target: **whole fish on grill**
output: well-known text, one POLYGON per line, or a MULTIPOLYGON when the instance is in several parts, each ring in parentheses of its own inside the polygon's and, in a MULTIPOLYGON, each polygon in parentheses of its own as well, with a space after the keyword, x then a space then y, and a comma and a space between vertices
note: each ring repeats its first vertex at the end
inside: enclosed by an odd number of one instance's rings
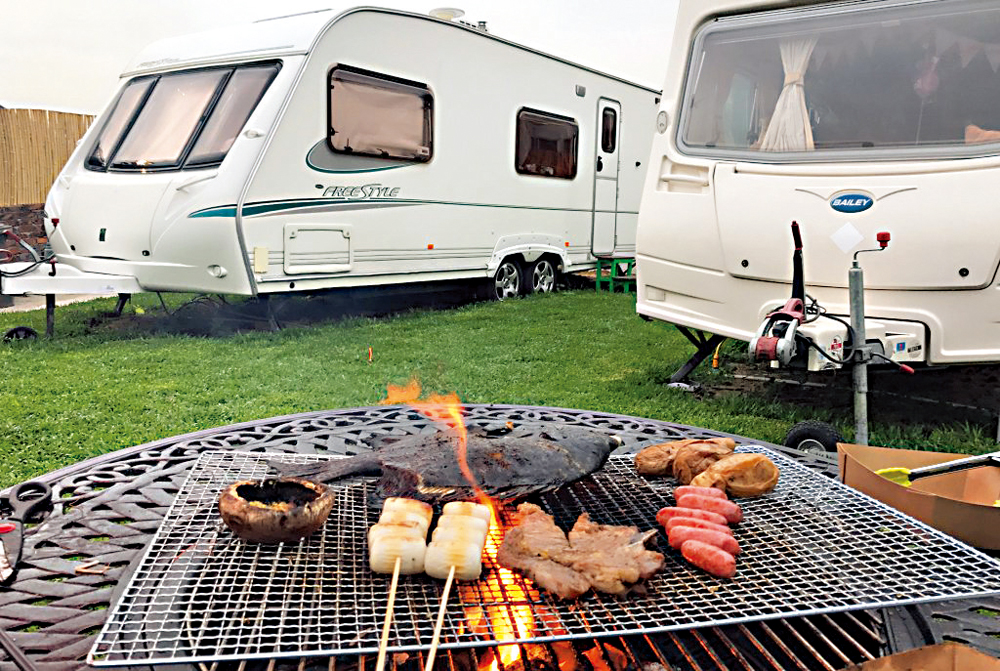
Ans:
MULTIPOLYGON (((581 478, 601 468, 620 440, 598 432, 571 426, 557 428, 524 425, 511 429, 495 431, 470 426, 467 438, 467 462, 477 484, 491 497, 504 500, 521 498, 535 493, 552 490, 581 478)), ((306 465, 268 462, 281 476, 294 476, 325 483, 356 475, 380 475, 376 491, 378 497, 401 496, 431 502, 472 499, 476 494, 460 469, 457 453, 459 433, 450 428, 433 434, 423 434, 400 437, 387 436, 374 442, 372 452, 306 465)))

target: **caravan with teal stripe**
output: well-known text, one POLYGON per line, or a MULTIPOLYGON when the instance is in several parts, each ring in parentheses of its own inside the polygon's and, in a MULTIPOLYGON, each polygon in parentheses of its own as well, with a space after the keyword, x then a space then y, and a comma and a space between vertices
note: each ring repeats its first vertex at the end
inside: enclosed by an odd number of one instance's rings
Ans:
POLYGON ((486 282, 498 298, 553 290, 559 274, 592 268, 599 256, 633 256, 640 195, 655 124, 659 92, 529 49, 488 33, 485 26, 386 9, 360 8, 306 13, 157 42, 146 48, 122 76, 122 86, 80 143, 51 190, 46 205, 46 228, 56 260, 54 277, 47 266, 4 282, 5 293, 46 293, 175 291, 254 295, 357 286, 447 280, 486 282))

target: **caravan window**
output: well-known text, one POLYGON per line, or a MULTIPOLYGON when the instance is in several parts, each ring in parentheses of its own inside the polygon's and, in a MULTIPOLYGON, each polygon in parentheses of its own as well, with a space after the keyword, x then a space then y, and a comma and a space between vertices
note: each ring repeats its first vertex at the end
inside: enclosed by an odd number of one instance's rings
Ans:
POLYGON ((123 91, 107 122, 98 137, 97 142, 87 162, 87 167, 103 169, 107 167, 107 163, 126 127, 134 118, 136 110, 144 100, 154 80, 149 78, 130 81, 123 91))
POLYGON ((603 110, 602 115, 601 148, 604 153, 614 153, 616 146, 617 114, 613 108, 608 107, 603 110))
POLYGON ((926 158, 975 155, 1000 151, 1000 5, 984 0, 951 0, 915 3, 870 2, 824 8, 766 12, 714 21, 701 30, 696 40, 682 104, 678 143, 685 153, 768 161, 853 160, 868 158, 926 158))
POLYGON ((573 119, 528 109, 521 109, 517 116, 515 155, 515 168, 518 173, 523 174, 570 179, 576 177, 579 131, 577 123, 573 119))
POLYGON ((425 162, 430 160, 432 152, 433 97, 426 85, 342 66, 338 66, 329 73, 329 89, 328 144, 335 152, 391 159, 425 162))
POLYGON ((259 67, 247 67, 236 70, 222 93, 215 108, 199 136, 186 162, 186 166, 217 164, 224 158, 238 134, 247 121, 276 72, 275 66, 268 65, 259 67))
POLYGON ((127 84, 108 118, 87 161, 87 167, 94 170, 163 170, 218 165, 223 159, 277 71, 277 64, 270 64, 185 71, 136 79, 127 84))

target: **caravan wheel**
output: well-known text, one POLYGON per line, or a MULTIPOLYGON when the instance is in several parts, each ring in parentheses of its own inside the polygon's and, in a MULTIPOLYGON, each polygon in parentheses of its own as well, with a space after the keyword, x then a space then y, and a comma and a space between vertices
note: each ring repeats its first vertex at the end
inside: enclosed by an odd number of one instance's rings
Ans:
POLYGON ((555 291, 557 272, 555 266, 551 259, 543 256, 537 260, 532 264, 528 273, 529 289, 530 293, 549 293, 555 291))
POLYGON ((514 259, 508 258, 501 263, 496 272, 494 278, 494 297, 499 301, 519 296, 521 292, 523 281, 523 275, 521 265, 514 259))

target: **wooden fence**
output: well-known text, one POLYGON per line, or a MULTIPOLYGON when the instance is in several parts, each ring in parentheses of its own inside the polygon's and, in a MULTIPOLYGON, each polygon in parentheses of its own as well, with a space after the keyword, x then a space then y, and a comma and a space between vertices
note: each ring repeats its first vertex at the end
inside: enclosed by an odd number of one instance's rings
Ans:
POLYGON ((0 207, 18 205, 43 203, 52 184, 74 149, 76 144, 92 122, 93 116, 33 109, 0 109, 0 207))

